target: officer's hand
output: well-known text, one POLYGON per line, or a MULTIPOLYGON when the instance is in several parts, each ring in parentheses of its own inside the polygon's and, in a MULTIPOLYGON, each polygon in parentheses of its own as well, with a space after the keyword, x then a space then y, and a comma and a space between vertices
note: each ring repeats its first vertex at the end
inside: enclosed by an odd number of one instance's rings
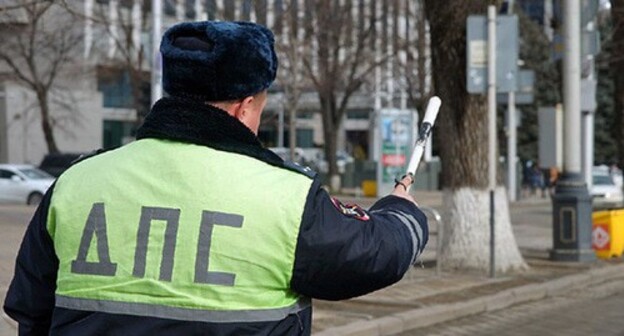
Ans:
POLYGON ((391 194, 395 196, 403 198, 413 203, 418 206, 417 202, 414 199, 407 191, 407 187, 413 183, 413 180, 411 176, 405 176, 396 186, 392 192, 391 194))

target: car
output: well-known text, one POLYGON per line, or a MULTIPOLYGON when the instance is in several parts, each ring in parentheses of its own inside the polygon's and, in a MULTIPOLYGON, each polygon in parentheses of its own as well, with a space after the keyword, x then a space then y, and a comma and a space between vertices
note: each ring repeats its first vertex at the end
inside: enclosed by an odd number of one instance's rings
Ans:
POLYGON ((270 150, 277 155, 283 160, 287 161, 291 161, 299 163, 302 163, 304 156, 303 150, 300 148, 295 148, 294 155, 294 160, 291 160, 290 155, 290 148, 282 147, 270 147, 269 150, 270 150))
POLYGON ((592 174, 592 186, 590 189, 590 194, 593 199, 594 207, 600 208, 617 207, 621 207, 624 203, 624 194, 622 188, 616 185, 612 175, 607 171, 603 169, 594 168, 592 174))
MULTIPOLYGON (((347 164, 353 163, 354 159, 351 155, 344 151, 340 150, 336 152, 336 162, 339 174, 345 174, 347 164)), ((328 173, 328 163, 325 159, 324 151, 320 154, 320 159, 317 163, 317 170, 323 173, 328 173)))
POLYGON ((32 165, 21 164, 0 164, 0 203, 19 203, 31 205, 35 205, 39 204, 48 188, 54 183, 54 177, 32 165))
POLYGON ((40 165, 39 164, 39 169, 43 170, 54 177, 58 177, 67 169, 78 159, 85 154, 81 153, 52 153, 45 155, 40 165))

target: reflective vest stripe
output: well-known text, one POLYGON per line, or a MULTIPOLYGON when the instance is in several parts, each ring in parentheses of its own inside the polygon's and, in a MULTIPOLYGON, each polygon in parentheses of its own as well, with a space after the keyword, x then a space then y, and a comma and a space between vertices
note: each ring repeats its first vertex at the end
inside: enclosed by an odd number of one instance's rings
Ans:
MULTIPOLYGON (((415 263, 418 256, 419 250, 419 246, 421 246, 423 236, 423 232, 417 220, 412 215, 408 215, 404 214, 394 211, 388 211, 384 213, 390 215, 391 215, 399 219, 409 230, 412 241, 413 250, 411 262, 413 264, 415 263)), ((373 214, 382 213, 382 211, 372 211, 369 213, 373 214)))
POLYGON ((286 307, 270 309, 236 310, 211 310, 183 308, 141 303, 122 302, 106 300, 100 300, 77 298, 60 295, 56 295, 56 306, 61 308, 119 314, 123 314, 154 317, 187 321, 222 323, 278 321, 291 314, 297 313, 311 306, 311 299, 302 296, 295 304, 286 307))

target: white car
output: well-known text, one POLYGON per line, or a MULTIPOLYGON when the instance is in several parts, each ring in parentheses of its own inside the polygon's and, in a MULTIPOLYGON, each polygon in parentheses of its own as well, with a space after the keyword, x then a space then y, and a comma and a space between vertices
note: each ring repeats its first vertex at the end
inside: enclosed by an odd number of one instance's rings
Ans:
POLYGON ((0 164, 0 203, 19 203, 31 205, 37 205, 42 199, 44 194, 54 181, 54 177, 39 169, 31 165, 4 164, 0 164))
POLYGON ((606 171, 595 168, 593 171, 592 186, 590 190, 590 194, 593 199, 594 207, 607 207, 622 206, 624 202, 624 194, 622 188, 616 185, 612 176, 606 171))

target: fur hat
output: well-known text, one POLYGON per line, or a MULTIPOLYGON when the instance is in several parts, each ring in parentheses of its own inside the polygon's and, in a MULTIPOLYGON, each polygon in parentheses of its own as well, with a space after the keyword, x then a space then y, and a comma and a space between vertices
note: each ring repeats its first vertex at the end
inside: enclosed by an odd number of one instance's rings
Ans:
POLYGON ((203 21, 205 22, 189 22, 177 24, 166 31, 161 42, 160 51, 162 55, 163 79, 163 88, 169 95, 214 102, 238 99, 253 95, 268 88, 275 79, 278 65, 276 54, 274 50, 274 37, 270 30, 255 23, 247 22, 203 21))

